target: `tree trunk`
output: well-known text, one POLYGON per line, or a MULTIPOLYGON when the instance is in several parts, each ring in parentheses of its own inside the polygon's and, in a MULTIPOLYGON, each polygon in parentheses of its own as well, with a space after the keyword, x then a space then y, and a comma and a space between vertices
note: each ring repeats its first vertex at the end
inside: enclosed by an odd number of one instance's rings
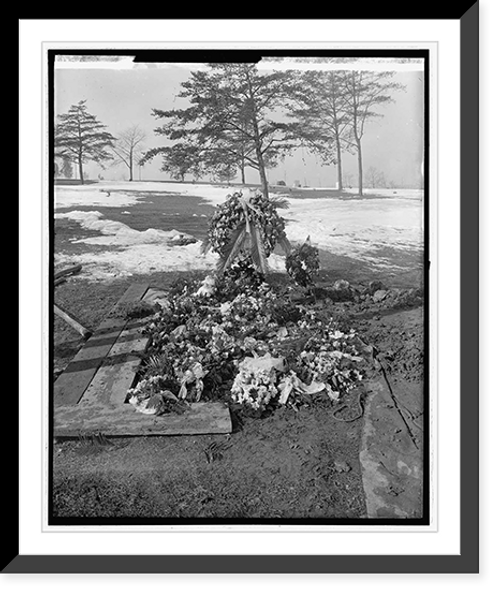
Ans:
POLYGON ((337 160, 337 178, 338 190, 343 191, 342 158, 342 153, 340 129, 340 125, 337 106, 337 100, 338 102, 336 87, 335 77, 333 73, 330 73, 330 82, 332 90, 333 125, 335 137, 337 160))
POLYGON ((260 152, 260 145, 257 149, 257 154, 259 166, 259 173, 263 194, 266 199, 269 199, 269 193, 264 162, 261 151, 260 152))
POLYGON ((356 139, 357 148, 358 156, 358 192, 360 196, 363 196, 363 173, 362 156, 362 152, 361 143, 360 139, 356 139))
POLYGON ((128 164, 129 170, 129 181, 133 181, 133 155, 132 151, 130 151, 129 158, 129 166, 128 164))
POLYGON ((263 194, 266 199, 269 199, 269 193, 263 154, 262 156, 260 133, 256 110, 254 95, 251 82, 247 74, 248 88, 252 104, 251 105, 251 122, 253 129, 253 137, 260 178, 263 194))
POLYGON ((343 189, 343 184, 342 161, 342 157, 340 140, 338 136, 338 133, 336 133, 337 155, 337 176, 338 190, 342 191, 343 189))
POLYGON ((84 183, 84 178, 83 165, 81 155, 78 160, 79 175, 82 186, 84 183))
POLYGON ((261 149, 260 136, 258 125, 255 117, 253 121, 254 133, 254 137, 255 149, 258 166, 260 180, 264 197, 269 200, 268 184, 267 180, 264 160, 261 149))
POLYGON ((244 157, 242 157, 240 165, 241 177, 241 183, 244 184, 246 183, 245 172, 245 161, 244 157))
POLYGON ((260 137, 257 120, 254 120, 255 140, 255 148, 258 165, 259 175, 262 188, 263 194, 266 199, 269 199, 269 193, 265 167, 264 160, 261 149, 260 142, 260 137))

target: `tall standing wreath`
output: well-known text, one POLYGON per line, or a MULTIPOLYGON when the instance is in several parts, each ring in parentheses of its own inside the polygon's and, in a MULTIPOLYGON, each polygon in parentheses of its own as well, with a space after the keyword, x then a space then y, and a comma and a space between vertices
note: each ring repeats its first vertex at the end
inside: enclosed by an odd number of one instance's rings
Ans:
POLYGON ((285 220, 278 214, 277 209, 286 207, 287 203, 283 200, 269 199, 258 193, 245 197, 241 191, 228 196, 226 201, 217 208, 211 219, 205 245, 205 249, 212 248, 220 257, 217 267, 217 273, 222 274, 232 269, 252 269, 258 273, 265 274, 268 270, 267 260, 279 243, 287 254, 292 250, 285 233, 285 220))

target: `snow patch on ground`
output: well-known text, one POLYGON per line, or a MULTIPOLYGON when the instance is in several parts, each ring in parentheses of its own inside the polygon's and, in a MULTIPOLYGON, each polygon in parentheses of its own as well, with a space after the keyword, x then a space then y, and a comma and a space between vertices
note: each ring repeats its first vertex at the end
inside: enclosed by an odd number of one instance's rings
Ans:
POLYGON ((92 186, 56 186, 54 190, 54 204, 55 210, 77 206, 94 206, 119 207, 121 208, 135 205, 139 198, 132 195, 116 191, 112 188, 103 188, 100 183, 92 186))
POLYGON ((181 246, 175 246, 171 247, 164 244, 148 244, 123 245, 118 249, 108 250, 101 252, 89 252, 68 257, 59 256, 56 261, 57 265, 76 263, 83 264, 82 275, 92 280, 104 280, 122 276, 129 276, 133 274, 185 270, 213 270, 217 257, 213 254, 201 255, 200 250, 200 243, 181 246))
POLYGON ((309 234, 313 242, 319 247, 340 255, 358 257, 381 247, 389 247, 412 250, 421 250, 423 245, 423 209, 420 203, 414 200, 402 198, 397 200, 375 199, 365 200, 342 200, 334 198, 321 198, 317 199, 289 199, 290 208, 280 212, 287 221, 286 231, 290 241, 304 241, 309 234))
POLYGON ((146 192, 165 193, 167 199, 169 194, 192 196, 202 198, 214 205, 220 204, 232 193, 238 189, 233 186, 221 184, 216 185, 179 183, 171 182, 103 182, 90 185, 76 186, 55 186, 54 195, 54 205, 56 210, 76 206, 92 206, 121 207, 132 206, 139 200, 139 196, 133 196, 133 192, 146 192))
MULTIPOLYGON (((55 263, 58 267, 67 264, 82 264, 83 268, 82 276, 95 280, 104 280, 120 276, 144 273, 187 270, 213 270, 219 257, 213 251, 203 254, 201 250, 201 242, 197 241, 186 245, 178 245, 174 243, 190 236, 175 230, 166 231, 154 229, 137 231, 122 223, 105 219, 99 211, 75 211, 56 213, 55 217, 72 219, 80 223, 86 229, 98 231, 103 235, 78 240, 73 243, 103 246, 111 248, 104 251, 94 251, 68 256, 57 253, 55 263)), ((270 269, 278 271, 285 271, 284 258, 273 254, 269 260, 270 269)))
POLYGON ((135 230, 120 222, 103 219, 101 213, 97 211, 71 211, 63 213, 56 213, 54 218, 68 218, 77 221, 82 227, 90 230, 99 231, 104 236, 91 237, 76 241, 75 243, 81 243, 101 245, 116 245, 120 246, 159 243, 173 243, 189 237, 188 235, 175 230, 164 231, 150 228, 144 231, 135 230))

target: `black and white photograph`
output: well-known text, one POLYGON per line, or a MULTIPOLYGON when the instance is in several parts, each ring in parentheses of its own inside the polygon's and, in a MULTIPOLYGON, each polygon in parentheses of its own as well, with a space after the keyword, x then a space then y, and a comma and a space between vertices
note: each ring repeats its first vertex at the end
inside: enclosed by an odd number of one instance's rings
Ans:
POLYGON ((431 298, 429 270, 432 211, 430 201, 429 50, 403 47, 314 50, 186 50, 87 48, 50 49, 47 54, 48 283, 51 300, 49 322, 47 512, 49 526, 163 525, 176 526, 429 526, 431 522, 432 444, 429 436, 435 395, 431 389, 429 307, 431 298))

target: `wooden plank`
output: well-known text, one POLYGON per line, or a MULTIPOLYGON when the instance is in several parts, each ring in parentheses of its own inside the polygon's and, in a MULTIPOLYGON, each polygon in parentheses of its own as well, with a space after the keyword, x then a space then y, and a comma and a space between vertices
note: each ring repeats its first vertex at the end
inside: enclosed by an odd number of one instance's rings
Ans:
POLYGON ((54 303, 54 313, 63 319, 72 327, 77 331, 85 338, 89 337, 91 335, 91 331, 86 328, 66 311, 60 306, 54 303))
POLYGON ((103 404, 123 404, 128 391, 134 380, 149 340, 147 336, 139 333, 144 324, 135 322, 128 325, 121 333, 110 350, 108 356, 104 359, 81 399, 79 405, 86 403, 99 402, 103 404))
POLYGON ((192 403, 187 411, 182 414, 154 415, 145 415, 136 411, 133 406, 128 404, 112 405, 108 404, 83 402, 77 406, 60 406, 55 410, 54 423, 54 436, 59 438, 72 437, 78 437, 83 435, 96 434, 112 437, 121 437, 167 435, 225 434, 233 431, 228 407, 224 403, 215 402, 192 403))
POLYGON ((79 264, 66 269, 54 273, 54 279, 58 279, 58 278, 70 275, 75 274, 81 271, 83 265, 79 264))
MULTIPOLYGON (((79 402, 99 367, 120 335, 127 322, 126 318, 109 316, 102 323, 81 349, 54 383, 54 406, 75 404, 79 402)), ((141 299, 147 290, 148 286, 144 284, 136 284, 130 286, 116 305, 141 299)))
POLYGON ((142 299, 147 290, 149 285, 142 283, 137 283, 129 286, 124 294, 117 303, 116 305, 142 299))

